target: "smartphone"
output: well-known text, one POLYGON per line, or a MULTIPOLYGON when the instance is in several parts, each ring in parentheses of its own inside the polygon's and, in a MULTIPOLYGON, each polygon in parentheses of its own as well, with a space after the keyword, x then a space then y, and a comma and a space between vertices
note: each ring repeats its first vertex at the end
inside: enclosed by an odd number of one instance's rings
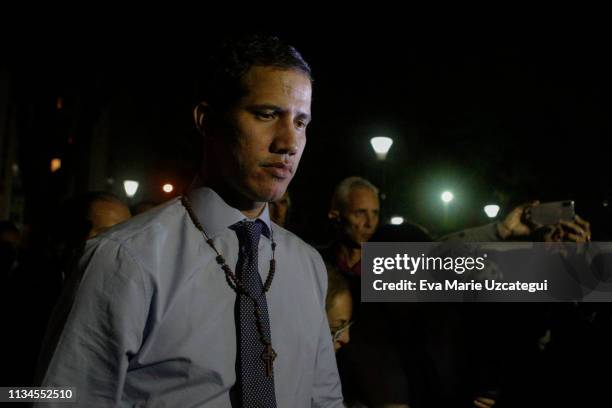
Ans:
POLYGON ((575 208, 574 201, 568 200, 564 201, 557 201, 544 203, 531 207, 530 211, 531 217, 531 221, 536 224, 543 225, 553 225, 558 223, 561 221, 573 221, 575 217, 575 208))

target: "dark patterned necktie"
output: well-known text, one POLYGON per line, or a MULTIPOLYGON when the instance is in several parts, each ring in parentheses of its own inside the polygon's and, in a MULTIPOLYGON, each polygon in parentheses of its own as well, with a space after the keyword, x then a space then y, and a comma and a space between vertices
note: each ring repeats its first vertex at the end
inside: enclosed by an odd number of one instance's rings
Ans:
MULTIPOLYGON (((243 408, 276 408, 276 402, 273 375, 266 375, 266 364, 262 357, 265 347, 261 340, 256 326, 255 309, 253 301, 243 294, 237 296, 237 328, 237 344, 238 348, 237 357, 237 391, 243 408)), ((265 225, 260 219, 255 221, 244 221, 231 226, 237 233, 239 244, 239 255, 236 270, 237 275, 250 295, 257 300, 259 306, 262 334, 271 340, 269 318, 266 298, 258 268, 258 245, 260 237, 265 225)))

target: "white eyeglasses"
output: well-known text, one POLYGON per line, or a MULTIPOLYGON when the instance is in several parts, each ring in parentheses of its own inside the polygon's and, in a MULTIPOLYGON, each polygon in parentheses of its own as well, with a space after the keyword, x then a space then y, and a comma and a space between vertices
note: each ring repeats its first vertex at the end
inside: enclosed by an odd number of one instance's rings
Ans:
POLYGON ((343 333, 345 331, 351 326, 354 324, 354 321, 350 321, 337 328, 332 328, 331 330, 332 338, 334 342, 338 341, 340 337, 343 333))

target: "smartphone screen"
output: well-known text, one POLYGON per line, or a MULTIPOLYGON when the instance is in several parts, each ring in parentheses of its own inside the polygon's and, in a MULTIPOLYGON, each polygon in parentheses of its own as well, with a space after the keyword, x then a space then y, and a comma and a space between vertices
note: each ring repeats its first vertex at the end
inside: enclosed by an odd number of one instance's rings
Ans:
POLYGON ((572 221, 575 217, 575 212, 574 201, 568 200, 564 201, 560 201, 544 203, 531 208, 531 221, 536 224, 545 225, 551 225, 559 223, 561 221, 572 221))

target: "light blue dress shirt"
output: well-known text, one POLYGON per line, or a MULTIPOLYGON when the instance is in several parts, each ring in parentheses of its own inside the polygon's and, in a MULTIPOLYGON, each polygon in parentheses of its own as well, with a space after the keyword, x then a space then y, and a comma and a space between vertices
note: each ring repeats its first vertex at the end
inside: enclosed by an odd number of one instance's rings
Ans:
MULTIPOLYGON (((79 406, 90 407, 116 406, 179 407, 230 407, 229 390, 235 384, 236 324, 234 316, 235 293, 227 284, 224 273, 215 260, 215 254, 195 227, 179 199, 133 218, 92 241, 81 261, 83 276, 71 310, 43 378, 42 386, 75 386, 79 406)), ((327 281, 325 268, 319 253, 293 234, 270 222, 267 206, 259 217, 271 229, 276 243, 276 273, 267 297, 271 327, 272 344, 278 355, 274 363, 275 389, 278 408, 323 407, 342 407, 342 399, 333 346, 324 307, 327 281)), ((211 188, 199 188, 189 194, 195 213, 227 263, 234 269, 237 262, 238 239, 229 226, 246 218, 242 213, 228 205, 211 188)), ((270 240, 262 235, 259 245, 259 271, 263 281, 267 277, 271 255, 270 240)))

